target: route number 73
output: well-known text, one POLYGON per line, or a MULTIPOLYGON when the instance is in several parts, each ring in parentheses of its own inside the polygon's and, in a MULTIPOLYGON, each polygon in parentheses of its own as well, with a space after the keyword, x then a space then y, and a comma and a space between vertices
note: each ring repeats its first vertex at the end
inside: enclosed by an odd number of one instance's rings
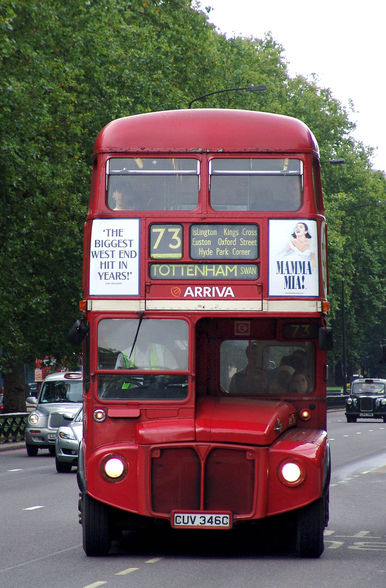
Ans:
POLYGON ((150 258, 157 258, 178 259, 182 257, 182 240, 183 230, 181 225, 162 224, 153 224, 150 228, 150 258))

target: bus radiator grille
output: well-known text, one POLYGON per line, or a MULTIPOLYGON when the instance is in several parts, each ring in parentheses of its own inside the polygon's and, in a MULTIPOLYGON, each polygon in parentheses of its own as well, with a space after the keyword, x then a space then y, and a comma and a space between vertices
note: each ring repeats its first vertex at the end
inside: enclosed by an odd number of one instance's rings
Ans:
POLYGON ((255 461, 249 458, 247 449, 231 449, 215 447, 203 458, 192 448, 161 448, 158 456, 152 458, 151 473, 151 484, 152 510, 157 513, 168 514, 173 510, 194 510, 231 511, 236 514, 248 514, 252 512, 253 506, 255 479, 255 461), (203 494, 202 501, 200 496, 201 482, 201 475, 203 475, 203 494))

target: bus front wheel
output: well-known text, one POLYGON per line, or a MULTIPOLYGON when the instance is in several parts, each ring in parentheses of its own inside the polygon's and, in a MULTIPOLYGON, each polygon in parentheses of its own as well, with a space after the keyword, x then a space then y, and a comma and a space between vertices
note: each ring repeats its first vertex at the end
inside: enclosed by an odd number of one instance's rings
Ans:
POLYGON ((111 544, 110 525, 108 507, 102 503, 95 500, 84 492, 81 499, 81 517, 83 540, 83 548, 87 556, 100 556, 107 555, 111 544))
POLYGON ((298 511, 296 517, 296 552, 300 557, 309 558, 318 558, 324 552, 324 532, 326 513, 325 496, 298 511))

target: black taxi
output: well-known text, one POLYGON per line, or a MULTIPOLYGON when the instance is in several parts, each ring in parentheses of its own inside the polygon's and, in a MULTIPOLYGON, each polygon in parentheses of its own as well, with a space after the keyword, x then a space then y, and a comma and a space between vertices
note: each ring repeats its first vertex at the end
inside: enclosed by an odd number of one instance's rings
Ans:
POLYGON ((386 422, 386 379, 367 378, 353 379, 349 396, 346 400, 346 407, 345 411, 347 423, 356 422, 358 418, 366 418, 383 419, 383 422, 386 422))

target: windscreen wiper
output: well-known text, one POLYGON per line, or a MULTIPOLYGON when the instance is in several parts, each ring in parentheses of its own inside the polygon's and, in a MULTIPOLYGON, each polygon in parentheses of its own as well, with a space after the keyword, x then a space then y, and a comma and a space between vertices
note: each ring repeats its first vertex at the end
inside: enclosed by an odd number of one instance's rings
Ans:
POLYGON ((143 311, 140 315, 138 324, 135 335, 130 351, 128 358, 129 362, 130 361, 132 354, 134 350, 135 346, 137 340, 143 317, 145 313, 143 311))

